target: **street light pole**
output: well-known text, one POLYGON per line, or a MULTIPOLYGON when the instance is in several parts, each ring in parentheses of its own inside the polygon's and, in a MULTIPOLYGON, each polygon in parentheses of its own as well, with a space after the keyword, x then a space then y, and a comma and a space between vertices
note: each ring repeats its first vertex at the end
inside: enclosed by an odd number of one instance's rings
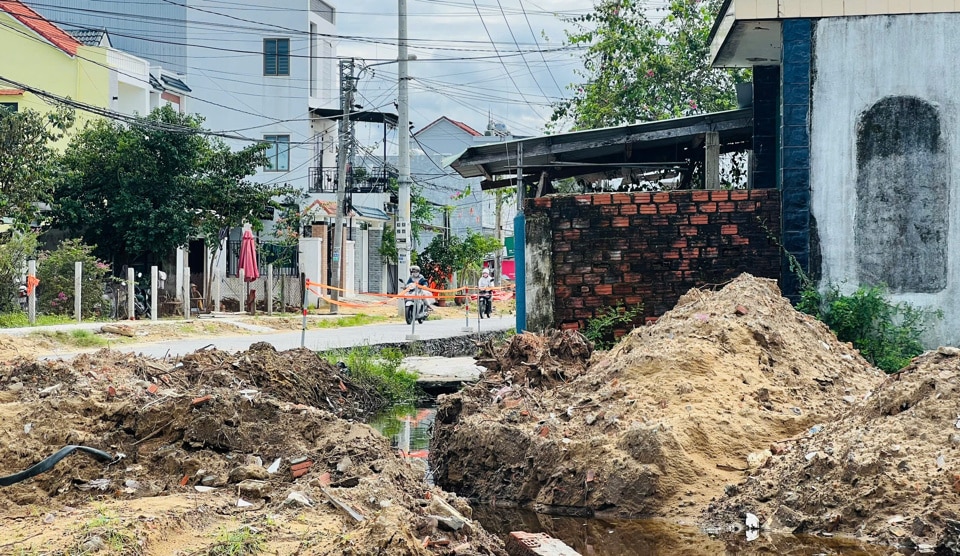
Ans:
POLYGON ((401 279, 409 275, 411 236, 411 212, 410 199, 411 195, 410 158, 409 146, 410 140, 408 74, 407 23, 407 0, 398 0, 398 142, 398 200, 399 206, 396 238, 398 253, 398 275, 401 279))

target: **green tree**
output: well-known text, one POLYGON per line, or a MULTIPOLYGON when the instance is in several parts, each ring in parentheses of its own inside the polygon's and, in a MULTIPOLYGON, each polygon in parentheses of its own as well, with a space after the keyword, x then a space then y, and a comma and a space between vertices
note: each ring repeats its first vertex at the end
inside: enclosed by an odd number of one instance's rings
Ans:
POLYGON ((18 289, 21 284, 25 285, 24 277, 26 272, 28 258, 35 252, 38 246, 37 235, 31 232, 18 233, 11 231, 0 240, 0 313, 6 313, 20 310, 18 298, 18 289))
POLYGON ((709 62, 709 33, 723 0, 671 0, 668 6, 654 11, 647 0, 599 0, 593 12, 570 19, 578 30, 567 34, 566 43, 571 46, 585 46, 584 67, 577 73, 584 78, 584 84, 570 85, 574 93, 572 98, 557 105, 552 116, 552 128, 570 124, 577 130, 672 118, 692 114, 736 108, 734 84, 748 76, 744 70, 712 69, 709 62))
POLYGON ((74 275, 76 262, 82 262, 81 282, 81 306, 83 315, 92 315, 96 304, 102 303, 103 283, 110 270, 109 265, 95 257, 93 253, 95 246, 84 245, 79 239, 66 239, 54 251, 41 253, 37 260, 37 276, 40 282, 37 288, 37 309, 43 313, 64 315, 73 313, 74 309, 75 290, 74 275))
POLYGON ((201 134, 202 117, 178 113, 168 106, 156 110, 132 126, 101 119, 87 126, 72 140, 63 157, 63 174, 57 184, 53 209, 55 223, 91 244, 97 245, 97 254, 113 263, 156 262, 193 237, 204 236, 213 248, 218 248, 226 230, 247 220, 255 226, 259 224, 259 217, 279 188, 247 182, 247 178, 266 162, 264 145, 255 145, 234 153, 222 142, 201 134))
POLYGON ((60 107, 44 115, 30 109, 17 112, 0 109, 0 216, 11 218, 18 229, 26 229, 37 214, 39 203, 51 200, 56 153, 51 144, 62 138, 74 123, 74 111, 60 107))

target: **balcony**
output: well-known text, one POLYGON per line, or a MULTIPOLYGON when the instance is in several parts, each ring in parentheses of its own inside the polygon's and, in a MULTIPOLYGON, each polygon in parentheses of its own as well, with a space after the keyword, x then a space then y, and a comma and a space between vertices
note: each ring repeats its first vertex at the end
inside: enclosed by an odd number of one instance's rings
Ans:
POLYGON ((310 193, 336 193, 337 169, 317 167, 310 167, 308 171, 308 189, 310 193))
MULTIPOLYGON (((386 192, 391 179, 396 179, 398 175, 396 169, 391 166, 367 169, 362 167, 357 168, 354 174, 349 176, 347 181, 351 185, 347 188, 346 193, 381 193, 386 192)), ((335 193, 338 181, 336 169, 317 167, 310 167, 308 173, 309 193, 335 193)))

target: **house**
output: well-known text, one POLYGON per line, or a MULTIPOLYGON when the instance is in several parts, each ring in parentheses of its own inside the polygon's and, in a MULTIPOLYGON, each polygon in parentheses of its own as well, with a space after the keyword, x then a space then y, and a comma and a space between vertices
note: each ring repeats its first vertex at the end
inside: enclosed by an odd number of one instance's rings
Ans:
MULTIPOLYGON (((837 286, 846 291, 861 285, 888 285, 894 300, 944 312, 927 342, 955 345, 960 341, 960 230, 955 224, 960 196, 960 168, 950 162, 960 154, 960 107, 956 102, 955 84, 960 82, 960 69, 951 61, 959 43, 960 5, 950 1, 907 2, 727 0, 712 32, 711 53, 716 67, 753 67, 755 124, 753 141, 756 165, 755 187, 779 188, 782 193, 782 243, 804 271, 820 280, 821 287, 837 286)), ((783 272, 784 292, 795 295, 799 286, 793 273, 783 272)))
MULTIPOLYGON (((2 0, 0 4, 0 51, 17 54, 4 56, 0 65, 0 78, 10 81, 0 82, 0 106, 10 110, 31 109, 45 114, 55 106, 48 94, 98 108, 114 110, 129 115, 147 112, 151 87, 146 81, 135 82, 135 77, 145 77, 148 73, 147 61, 115 49, 105 39, 82 41, 17 0, 2 0)), ((101 117, 79 109, 76 113, 78 128, 88 121, 101 117)))
MULTIPOLYGON (((38 12, 61 25, 80 32, 106 30, 112 45, 147 60, 152 68, 147 79, 154 87, 149 106, 154 107, 162 102, 179 103, 188 98, 190 111, 202 114, 209 129, 245 136, 248 140, 227 140, 233 147, 242 147, 254 141, 269 142, 269 164, 253 178, 263 183, 289 184, 308 195, 307 202, 333 199, 333 193, 318 188, 336 167, 337 121, 339 110, 339 77, 335 66, 336 46, 336 9, 326 0, 254 0, 226 5, 204 0, 169 2, 162 0, 102 0, 94 11, 87 0, 24 0, 38 12)), ((192 242, 185 262, 192 272, 209 267, 202 242, 192 242)), ((232 267, 230 258, 236 255, 228 242, 227 257, 212 264, 222 274, 232 267)), ((270 242, 272 223, 268 221, 260 242, 270 242)), ((300 269, 294 266, 280 270, 294 280, 300 269)), ((178 253, 176 277, 180 278, 185 258, 178 253)), ((240 229, 226 241, 239 245, 240 229)), ((310 277, 323 282, 325 277, 310 277)))

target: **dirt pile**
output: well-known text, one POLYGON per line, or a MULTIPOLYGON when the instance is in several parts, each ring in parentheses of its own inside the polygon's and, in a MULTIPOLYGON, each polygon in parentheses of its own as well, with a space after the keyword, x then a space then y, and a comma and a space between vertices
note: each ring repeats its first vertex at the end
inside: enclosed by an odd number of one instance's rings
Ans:
POLYGON ((852 347, 840 343, 823 324, 794 310, 772 281, 743 275, 718 291, 691 290, 653 326, 635 330, 609 352, 594 354, 586 366, 582 338, 569 332, 546 339, 523 334, 482 362, 490 369, 473 388, 440 399, 432 454, 438 484, 465 496, 535 507, 541 510, 574 514, 595 512, 623 516, 692 517, 729 484, 740 482, 744 470, 764 464, 774 443, 798 434, 844 410, 883 380, 883 375, 863 360, 852 347))
POLYGON ((138 513, 129 514, 132 503, 143 512, 189 500, 193 518, 162 512, 180 535, 222 520, 236 528, 238 518, 263 532, 265 519, 279 538, 306 554, 502 554, 502 544, 470 520, 468 506, 423 482, 423 472, 392 450, 388 440, 368 426, 353 421, 384 402, 351 382, 350 378, 306 349, 278 353, 265 343, 238 354, 202 350, 177 361, 154 360, 104 350, 63 362, 15 362, 0 369, 0 477, 26 469, 64 446, 77 443, 124 456, 108 464, 80 454, 71 455, 49 471, 0 490, 0 514, 39 526, 38 536, 22 545, 78 551, 96 535, 89 532, 114 518, 97 517, 85 526, 68 528, 54 536, 46 526, 94 500, 120 523, 129 521, 131 544, 116 553, 171 554, 173 549, 209 550, 214 534, 197 534, 195 541, 170 542, 170 529, 145 526, 138 513), (298 532, 275 525, 278 515, 292 527, 305 521, 312 525, 298 532), (48 523, 28 517, 47 507, 48 523))
POLYGON ((782 452, 706 512, 711 524, 742 523, 746 511, 757 515, 764 529, 805 532, 840 532, 868 538, 878 542, 915 548, 919 545, 937 546, 937 554, 960 554, 960 382, 960 352, 955 348, 943 348, 917 358, 909 367, 893 375, 865 397, 861 396, 838 419, 813 427, 794 442, 785 443, 782 452))

